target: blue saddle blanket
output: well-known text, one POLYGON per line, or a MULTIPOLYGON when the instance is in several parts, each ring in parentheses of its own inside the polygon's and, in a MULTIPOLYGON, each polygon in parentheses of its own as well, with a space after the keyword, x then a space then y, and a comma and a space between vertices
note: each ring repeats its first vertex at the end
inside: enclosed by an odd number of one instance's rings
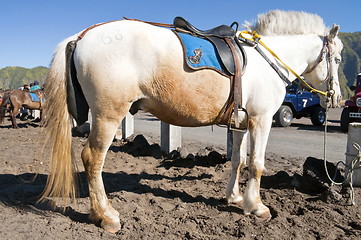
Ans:
POLYGON ((196 69, 212 68, 221 72, 224 72, 222 67, 222 63, 219 55, 214 45, 210 41, 187 34, 181 33, 177 33, 183 42, 184 52, 185 50, 185 56, 187 63, 191 68, 196 69))
MULTIPOLYGON (((40 102, 40 100, 37 94, 35 93, 29 93, 31 97, 31 100, 34 102, 40 102)), ((42 98, 42 102, 46 101, 44 100, 46 99, 42 98)))

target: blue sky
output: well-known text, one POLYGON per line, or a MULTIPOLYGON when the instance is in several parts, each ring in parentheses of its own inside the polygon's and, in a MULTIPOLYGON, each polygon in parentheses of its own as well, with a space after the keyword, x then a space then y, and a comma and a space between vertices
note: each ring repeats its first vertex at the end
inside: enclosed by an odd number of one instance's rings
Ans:
POLYGON ((334 23, 339 24, 342 32, 354 32, 361 31, 361 19, 360 14, 361 0, 267 0, 249 1, 235 0, 225 1, 180 0, 176 1, 168 0, 50 0, 0 0, 0 68, 11 66, 19 66, 29 68, 40 66, 49 66, 54 48, 62 40, 96 23, 120 19, 124 16, 131 18, 136 18, 148 21, 172 23, 174 16, 182 16, 201 29, 206 29, 222 24, 230 24, 234 21, 242 23, 246 20, 251 21, 255 19, 259 13, 263 13, 273 9, 305 11, 320 15, 328 27, 334 23))

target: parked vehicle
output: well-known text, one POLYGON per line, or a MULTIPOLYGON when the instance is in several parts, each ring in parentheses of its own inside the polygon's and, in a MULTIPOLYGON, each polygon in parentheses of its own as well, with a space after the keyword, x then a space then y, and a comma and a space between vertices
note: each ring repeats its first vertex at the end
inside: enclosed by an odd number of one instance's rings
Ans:
POLYGON ((341 128, 343 132, 347 132, 348 131, 349 123, 354 122, 361 122, 361 73, 359 73, 356 77, 356 86, 351 86, 350 88, 353 92, 354 90, 354 95, 350 99, 345 102, 345 106, 341 114, 340 122, 341 128))
POLYGON ((287 127, 291 124, 292 120, 295 118, 299 119, 303 117, 309 117, 314 126, 320 126, 324 124, 326 118, 325 109, 320 106, 320 99, 317 94, 314 94, 307 91, 303 91, 301 87, 298 84, 298 82, 293 82, 293 84, 289 87, 287 89, 286 95, 283 103, 279 109, 274 116, 276 126, 287 127))

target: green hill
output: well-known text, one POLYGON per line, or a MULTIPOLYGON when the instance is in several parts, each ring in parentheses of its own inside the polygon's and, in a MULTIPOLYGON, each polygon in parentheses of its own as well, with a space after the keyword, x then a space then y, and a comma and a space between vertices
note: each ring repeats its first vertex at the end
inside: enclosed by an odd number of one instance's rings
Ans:
MULTIPOLYGON (((353 33, 340 33, 339 36, 345 46, 342 52, 342 61, 339 70, 340 82, 343 98, 346 99, 350 97, 351 91, 347 86, 352 86, 355 82, 355 77, 361 70, 361 32, 357 32, 353 33)), ((42 84, 44 81, 49 68, 44 67, 37 67, 30 69, 19 67, 7 67, 0 70, 0 88, 5 89, 15 89, 24 85, 24 84, 28 84, 37 80, 42 84)))
POLYGON ((339 70, 340 82, 343 94, 343 98, 345 99, 349 97, 351 92, 349 88, 345 85, 350 86, 354 85, 356 75, 361 72, 361 32, 354 33, 340 33, 339 36, 342 41, 344 45, 344 48, 342 52, 342 62, 339 70))
POLYGON ((48 68, 39 66, 40 67, 31 68, 31 69, 20 67, 8 67, 0 69, 0 89, 16 89, 23 86, 25 84, 30 84, 30 83, 35 81, 36 80, 42 85, 45 79, 46 75, 48 71, 48 68))

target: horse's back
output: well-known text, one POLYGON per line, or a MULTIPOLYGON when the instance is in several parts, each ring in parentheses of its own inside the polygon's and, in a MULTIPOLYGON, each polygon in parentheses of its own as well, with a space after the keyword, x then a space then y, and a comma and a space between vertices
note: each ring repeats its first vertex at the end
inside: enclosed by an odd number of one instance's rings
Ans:
MULTIPOLYGON (((109 93, 108 95, 116 94, 121 88, 121 94, 118 93, 118 98, 127 98, 137 96, 141 91, 138 86, 150 77, 160 60, 159 55, 159 50, 170 44, 168 39, 175 37, 171 31, 149 25, 144 23, 132 21, 120 21, 103 25, 95 28, 88 32, 77 44, 74 55, 74 59, 79 81, 82 86, 91 86, 85 88, 85 95, 89 97, 99 91, 109 93)), ((169 51, 174 50, 169 47, 169 51)))
POLYGON ((131 75, 132 78, 137 77, 141 78, 148 75, 164 57, 168 54, 173 55, 176 53, 180 54, 181 46, 177 40, 176 35, 169 30, 157 27, 140 22, 130 21, 120 21, 103 25, 93 29, 86 34, 77 44, 75 52, 76 67, 82 67, 82 70, 89 71, 91 67, 108 66, 105 70, 109 70, 109 68, 114 66, 122 70, 122 75, 126 74, 131 75), (125 68, 130 73, 124 73, 125 68), (133 73, 128 70, 133 69, 133 73))
POLYGON ((26 97, 24 93, 26 93, 23 90, 17 89, 13 91, 9 94, 11 101, 14 101, 23 102, 26 97))

